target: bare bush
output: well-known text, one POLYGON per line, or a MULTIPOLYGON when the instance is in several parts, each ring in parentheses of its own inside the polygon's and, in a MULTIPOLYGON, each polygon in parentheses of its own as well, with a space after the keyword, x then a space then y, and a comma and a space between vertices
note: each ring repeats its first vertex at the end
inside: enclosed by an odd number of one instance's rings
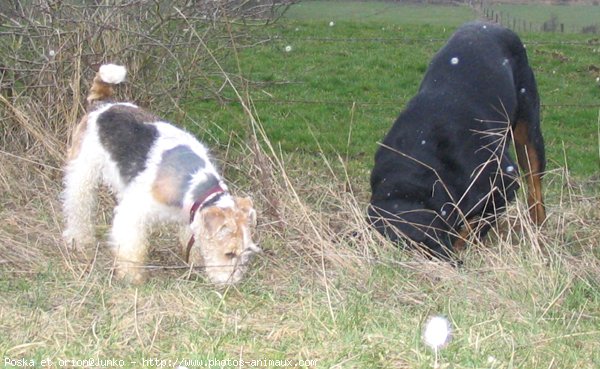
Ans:
POLYGON ((270 19, 279 13, 278 9, 291 1, 270 1, 263 4, 252 1, 163 1, 156 0, 122 1, 97 1, 91 6, 79 1, 61 2, 41 0, 23 1, 15 0, 10 4, 3 3, 0 15, 0 81, 4 99, 1 104, 6 108, 1 121, 3 147, 18 145, 23 149, 31 148, 34 143, 41 144, 53 164, 60 162, 61 144, 69 126, 75 123, 83 105, 82 94, 95 69, 102 63, 113 62, 126 64, 136 85, 129 86, 128 96, 159 111, 172 109, 172 100, 176 101, 193 86, 196 94, 212 97, 219 94, 220 85, 215 81, 210 54, 224 55, 231 50, 231 40, 239 36, 222 20, 247 19, 270 19))

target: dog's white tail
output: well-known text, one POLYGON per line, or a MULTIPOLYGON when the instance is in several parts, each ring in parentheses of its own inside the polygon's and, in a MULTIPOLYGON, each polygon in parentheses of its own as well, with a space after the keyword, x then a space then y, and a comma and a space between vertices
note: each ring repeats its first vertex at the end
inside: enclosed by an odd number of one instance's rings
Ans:
POLYGON ((125 67, 123 66, 112 64, 105 64, 100 67, 99 70, 93 80, 90 92, 87 98, 88 104, 98 101, 109 99, 113 94, 113 90, 112 85, 120 83, 124 81, 127 72, 125 67))

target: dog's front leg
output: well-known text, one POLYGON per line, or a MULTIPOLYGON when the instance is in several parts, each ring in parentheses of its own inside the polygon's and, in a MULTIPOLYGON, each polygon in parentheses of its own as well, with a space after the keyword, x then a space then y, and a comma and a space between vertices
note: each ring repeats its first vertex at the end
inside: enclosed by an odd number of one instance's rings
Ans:
POLYGON ((116 207, 113 225, 111 231, 111 244, 115 260, 115 276, 134 284, 139 284, 144 282, 145 278, 144 265, 147 253, 147 243, 146 241, 148 232, 147 215, 139 202, 129 197, 124 197, 123 201, 116 207))

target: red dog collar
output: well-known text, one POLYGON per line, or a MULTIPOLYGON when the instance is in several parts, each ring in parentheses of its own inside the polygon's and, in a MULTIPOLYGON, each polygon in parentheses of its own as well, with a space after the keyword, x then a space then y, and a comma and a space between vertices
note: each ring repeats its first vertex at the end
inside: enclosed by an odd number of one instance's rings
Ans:
MULTIPOLYGON (((211 188, 194 202, 190 210, 190 224, 193 222, 196 212, 201 209, 210 205, 216 201, 220 196, 227 192, 218 184, 211 188)), ((195 241, 193 233, 189 240, 186 248, 185 259, 188 264, 189 262, 189 258, 192 247, 195 241)))
POLYGON ((207 206, 212 200, 216 200, 220 195, 226 192, 218 183, 217 185, 211 188, 207 191, 200 197, 194 202, 190 210, 190 224, 193 222, 196 211, 202 208, 207 206))

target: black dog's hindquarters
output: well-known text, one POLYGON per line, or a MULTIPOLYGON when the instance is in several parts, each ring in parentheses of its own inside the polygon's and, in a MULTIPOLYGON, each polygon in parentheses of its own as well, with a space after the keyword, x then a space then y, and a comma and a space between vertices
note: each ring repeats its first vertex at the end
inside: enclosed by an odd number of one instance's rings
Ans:
POLYGON ((541 224, 545 218, 541 187, 541 177, 545 167, 544 145, 540 129, 539 100, 535 79, 527 59, 525 48, 514 32, 496 25, 476 22, 463 25, 433 58, 417 93, 400 115, 378 149, 371 177, 372 194, 369 215, 371 223, 383 234, 395 241, 401 238, 425 245, 435 255, 447 258, 452 250, 461 246, 468 234, 475 229, 482 237, 507 203, 514 199, 518 186, 516 182, 518 171, 508 152, 510 143, 514 138, 519 165, 527 178, 530 213, 536 224, 541 224))

